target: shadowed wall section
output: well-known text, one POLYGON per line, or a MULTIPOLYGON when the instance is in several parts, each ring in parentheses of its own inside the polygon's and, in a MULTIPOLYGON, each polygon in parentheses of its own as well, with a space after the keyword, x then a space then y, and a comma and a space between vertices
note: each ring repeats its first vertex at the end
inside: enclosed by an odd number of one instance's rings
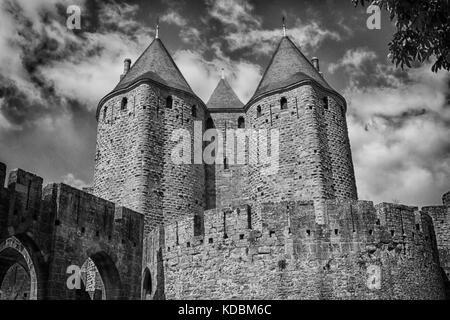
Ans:
POLYGON ((0 210, 0 238, 1 282, 11 267, 18 263, 27 273, 30 279, 29 299, 77 299, 77 290, 70 290, 67 286, 68 273, 67 268, 72 265, 81 267, 88 258, 92 259, 97 267, 105 287, 107 299, 140 299, 142 252, 144 219, 143 215, 63 184, 51 184, 42 189, 42 178, 17 168, 9 174, 8 189, 0 188, 0 210))

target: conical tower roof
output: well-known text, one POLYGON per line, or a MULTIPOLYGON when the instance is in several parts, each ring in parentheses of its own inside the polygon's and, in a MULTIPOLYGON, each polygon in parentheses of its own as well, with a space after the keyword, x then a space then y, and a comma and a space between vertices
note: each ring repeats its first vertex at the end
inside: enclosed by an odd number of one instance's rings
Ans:
POLYGON ((144 78, 153 80, 163 85, 173 88, 185 91, 189 93, 194 94, 191 88, 176 65, 171 56, 160 39, 156 37, 127 73, 121 80, 114 90, 118 90, 126 87, 136 81, 144 78))
POLYGON ((230 109, 237 110, 242 109, 244 105, 237 96, 234 91, 226 80, 222 78, 213 92, 207 104, 207 108, 211 111, 216 110, 221 110, 230 109))
POLYGON ((201 101, 193 91, 180 71, 166 48, 160 39, 156 37, 138 59, 114 89, 100 101, 97 110, 97 119, 102 105, 105 101, 118 92, 128 87, 141 80, 148 80, 156 82, 167 87, 183 91, 191 95, 201 101))
POLYGON ((288 36, 284 36, 281 40, 261 80, 255 93, 249 103, 268 93, 305 81, 312 81, 319 85, 325 89, 337 94, 335 90, 329 85, 318 71, 296 46, 288 36))

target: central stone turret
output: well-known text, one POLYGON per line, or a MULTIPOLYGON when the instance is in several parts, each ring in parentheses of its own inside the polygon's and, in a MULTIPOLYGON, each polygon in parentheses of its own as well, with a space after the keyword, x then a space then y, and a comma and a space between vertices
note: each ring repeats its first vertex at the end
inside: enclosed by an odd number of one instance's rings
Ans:
POLYGON ((247 198, 244 193, 247 180, 246 164, 238 161, 236 136, 229 133, 239 129, 245 129, 245 115, 242 103, 226 79, 222 70, 222 76, 206 105, 210 114, 209 123, 221 134, 223 141, 223 159, 215 159, 218 164, 206 165, 206 189, 207 209, 239 205, 247 202, 247 198), (235 149, 231 154, 225 151, 229 149, 235 149))

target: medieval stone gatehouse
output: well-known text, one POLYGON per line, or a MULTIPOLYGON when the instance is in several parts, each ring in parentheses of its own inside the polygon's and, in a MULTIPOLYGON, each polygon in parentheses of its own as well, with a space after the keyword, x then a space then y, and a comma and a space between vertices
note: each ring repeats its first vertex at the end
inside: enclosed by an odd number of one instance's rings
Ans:
POLYGON ((134 64, 127 59, 118 85, 100 101, 96 115, 98 123, 95 169, 92 191, 81 191, 62 184, 52 184, 42 189, 42 179, 19 169, 10 173, 7 188, 3 188, 6 175, 6 167, 0 164, 0 281, 2 298, 41 299, 327 299, 444 299, 450 270, 449 239, 449 194, 444 196, 442 206, 419 208, 384 203, 375 206, 370 202, 358 200, 346 119, 347 105, 345 99, 329 85, 320 71, 318 58, 308 60, 290 38, 283 35, 253 96, 244 106, 223 75, 207 104, 192 91, 158 35, 134 64), (198 150, 202 156, 208 142, 204 138, 212 128, 216 130, 215 142, 220 142, 226 152, 213 151, 214 163, 198 162, 198 150), (187 163, 174 163, 172 155, 181 142, 183 150, 191 150, 187 163), (74 289, 68 284, 70 266, 80 266, 80 285, 74 289), (275 161, 274 171, 267 170, 273 163, 263 162, 265 149, 271 150, 267 157, 275 161), (189 139, 173 139, 173 134, 181 130, 189 139), (244 148, 239 152, 239 135, 243 136, 244 148))

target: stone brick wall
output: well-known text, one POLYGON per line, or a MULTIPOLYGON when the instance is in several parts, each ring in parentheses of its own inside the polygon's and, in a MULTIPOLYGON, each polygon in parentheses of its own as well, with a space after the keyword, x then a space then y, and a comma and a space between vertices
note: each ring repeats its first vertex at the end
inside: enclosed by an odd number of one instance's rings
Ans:
MULTIPOLYGON (((247 167, 244 161, 239 161, 237 153, 238 148, 236 135, 231 133, 238 128, 238 118, 245 118, 245 114, 238 112, 234 113, 211 113, 211 117, 214 123, 214 127, 222 134, 224 154, 222 155, 224 159, 220 159, 220 164, 214 165, 205 165, 206 175, 206 209, 217 208, 222 208, 232 206, 236 206, 249 201, 244 193, 248 179, 247 167), (226 155, 226 150, 230 150, 234 157, 230 157, 231 154, 226 155), (227 167, 225 167, 225 159, 226 157, 227 167), (233 141, 229 140, 233 137, 233 141)), ((244 158, 246 153, 244 151, 244 158)))
POLYGON ((48 249, 53 227, 52 220, 52 215, 49 202, 43 202, 42 189, 43 178, 20 169, 17 169, 10 172, 7 185, 9 186, 4 191, 5 200, 9 204, 4 204, 3 208, 6 209, 0 215, 4 217, 5 228, 8 229, 1 235, 10 234, 22 234, 30 230, 43 244, 48 249))
MULTIPOLYGON (((172 236, 158 225, 196 218, 197 226, 193 231, 197 236, 204 233, 204 209, 223 208, 250 203, 254 206, 249 218, 255 227, 261 227, 260 205, 266 201, 314 200, 317 219, 323 223, 323 202, 327 199, 356 199, 356 189, 344 111, 331 97, 327 106, 321 102, 324 95, 310 86, 304 86, 262 99, 245 113, 207 113, 196 99, 186 94, 153 84, 146 83, 137 86, 106 101, 100 110, 98 122, 97 151, 93 193, 108 200, 113 201, 145 214, 145 232, 143 270, 147 268, 156 279, 153 295, 157 299, 165 296, 163 282, 165 274, 161 249, 166 247, 165 236, 172 236), (194 151, 194 121, 201 121, 204 133, 208 116, 223 134, 226 149, 229 143, 225 134, 227 129, 237 129, 239 117, 245 116, 246 129, 276 129, 280 131, 280 170, 272 175, 261 174, 265 164, 235 165, 227 158, 228 168, 223 165, 177 165, 172 163, 171 155, 178 141, 172 141, 171 136, 175 130, 186 129, 191 135, 190 149, 194 151), (288 108, 281 111, 279 101, 282 96, 288 98, 288 108), (166 98, 169 94, 173 99, 172 109, 166 108, 166 98), (256 105, 262 105, 263 114, 260 118, 256 114, 256 105), (197 105, 197 113, 194 118, 191 109, 192 105, 197 105), (124 109, 121 104, 123 98, 127 99, 127 105, 124 109)), ((245 162, 251 163, 258 155, 249 151, 247 146, 245 162)), ((269 150, 271 145, 269 136, 269 150)))
MULTIPOLYGON (((325 104, 322 100, 322 113, 323 119, 322 124, 326 133, 327 148, 328 150, 331 164, 332 176, 331 189, 337 199, 357 199, 357 193, 353 163, 346 118, 344 106, 338 104, 332 96, 328 96, 328 109, 324 108, 325 104)), ((321 95, 324 99, 327 96, 323 94, 321 95)))
MULTIPOLYGON (((2 163, 0 163, 0 213, 10 212, 9 211, 9 202, 8 191, 4 186, 6 174, 6 165, 2 163)), ((7 225, 7 214, 0 214, 0 235, 6 233, 7 225)))
POLYGON ((204 195, 205 182, 205 172, 202 164, 191 165, 173 164, 171 154, 178 141, 171 141, 172 132, 177 129, 184 129, 191 133, 191 150, 194 151, 194 121, 204 122, 205 110, 202 103, 189 95, 150 84, 141 84, 125 93, 111 98, 101 108, 98 122, 97 145, 97 156, 95 168, 93 193, 96 195, 146 214, 146 233, 164 221, 172 221, 183 214, 201 215, 205 200, 204 195), (166 98, 170 95, 173 99, 172 109, 166 108, 166 98), (127 98, 127 107, 123 109, 120 104, 123 98, 127 98), (193 116, 191 107, 195 105, 197 110, 196 116, 193 116))
POLYGON ((105 286, 107 298, 139 299, 140 295, 140 282, 142 266, 144 219, 143 215, 63 184, 51 184, 42 189, 42 178, 17 168, 9 174, 8 189, 1 188, 0 207, 0 278, 10 269, 11 258, 22 259, 32 268, 31 285, 37 288, 36 299, 77 299, 77 290, 69 290, 66 284, 68 277, 66 270, 71 265, 81 266, 89 257, 93 260, 99 271, 105 286), (18 249, 9 249, 7 243, 17 243, 18 249), (21 256, 19 252, 25 252, 26 256, 21 256))
POLYGON ((103 281, 110 299, 112 294, 123 299, 138 299, 140 295, 140 284, 144 220, 141 214, 132 211, 123 207, 116 207, 111 203, 65 185, 51 185, 46 188, 45 193, 51 192, 58 200, 56 215, 56 226, 52 243, 55 256, 63 258, 67 265, 56 264, 56 268, 50 268, 49 279, 50 295, 54 292, 57 297, 65 293, 65 299, 73 299, 73 291, 65 290, 65 284, 63 280, 68 278, 65 270, 68 265, 74 264, 81 267, 88 258, 92 259, 104 277, 103 281))
POLYGON ((8 189, 13 195, 11 199, 9 217, 9 226, 14 228, 14 229, 24 223, 37 220, 39 214, 42 194, 42 187, 43 179, 31 173, 26 172, 18 168, 10 173, 8 181, 8 189))
POLYGON ((0 300, 28 300, 29 296, 30 278, 26 271, 20 264, 16 263, 10 268, 4 278, 2 283, 0 283, 0 300))
POLYGON ((166 247, 164 248, 166 293, 167 299, 396 299, 440 299, 444 297, 444 291, 430 217, 414 208, 384 203, 374 207, 371 202, 355 201, 327 201, 324 206, 326 224, 317 224, 313 202, 289 202, 263 204, 261 212, 262 229, 255 229, 248 219, 249 215, 248 206, 226 211, 212 210, 205 212, 205 236, 193 237, 193 220, 188 219, 165 228, 166 247))
MULTIPOLYGON (((253 129, 275 129, 280 131, 280 147, 279 152, 280 158, 279 169, 276 174, 266 175, 260 172, 265 166, 261 164, 249 166, 249 184, 247 192, 250 196, 252 201, 259 203, 270 201, 276 202, 292 200, 314 200, 317 205, 318 221, 323 221, 323 211, 320 207, 320 203, 327 199, 357 199, 356 187, 344 109, 330 98, 327 110, 322 101, 323 95, 308 84, 282 93, 278 93, 258 100, 248 108, 246 115, 246 121, 253 129), (287 109, 281 109, 279 100, 284 96, 287 100, 287 109), (258 117, 257 109, 259 105, 263 113, 258 117)), ((251 157, 257 157, 254 153, 251 157)))
POLYGON ((425 212, 432 217, 434 229, 434 233, 436 238, 439 255, 440 264, 443 270, 443 274, 446 278, 446 282, 448 293, 448 297, 450 298, 450 233, 450 206, 440 206, 426 207, 422 209, 425 212))
POLYGON ((449 206, 450 206, 450 192, 449 192, 445 194, 444 193, 442 200, 443 198, 443 204, 449 206))
MULTIPOLYGON (((165 278, 164 259, 163 252, 165 245, 165 229, 161 225, 161 227, 153 230, 146 236, 144 246, 144 253, 142 271, 143 269, 142 278, 142 282, 144 279, 144 275, 147 269, 148 271, 152 286, 148 293, 151 300, 162 300, 166 298, 165 293, 165 278)), ((143 291, 142 293, 142 299, 146 299, 143 291)), ((184 218, 188 220, 192 218, 184 218)))

